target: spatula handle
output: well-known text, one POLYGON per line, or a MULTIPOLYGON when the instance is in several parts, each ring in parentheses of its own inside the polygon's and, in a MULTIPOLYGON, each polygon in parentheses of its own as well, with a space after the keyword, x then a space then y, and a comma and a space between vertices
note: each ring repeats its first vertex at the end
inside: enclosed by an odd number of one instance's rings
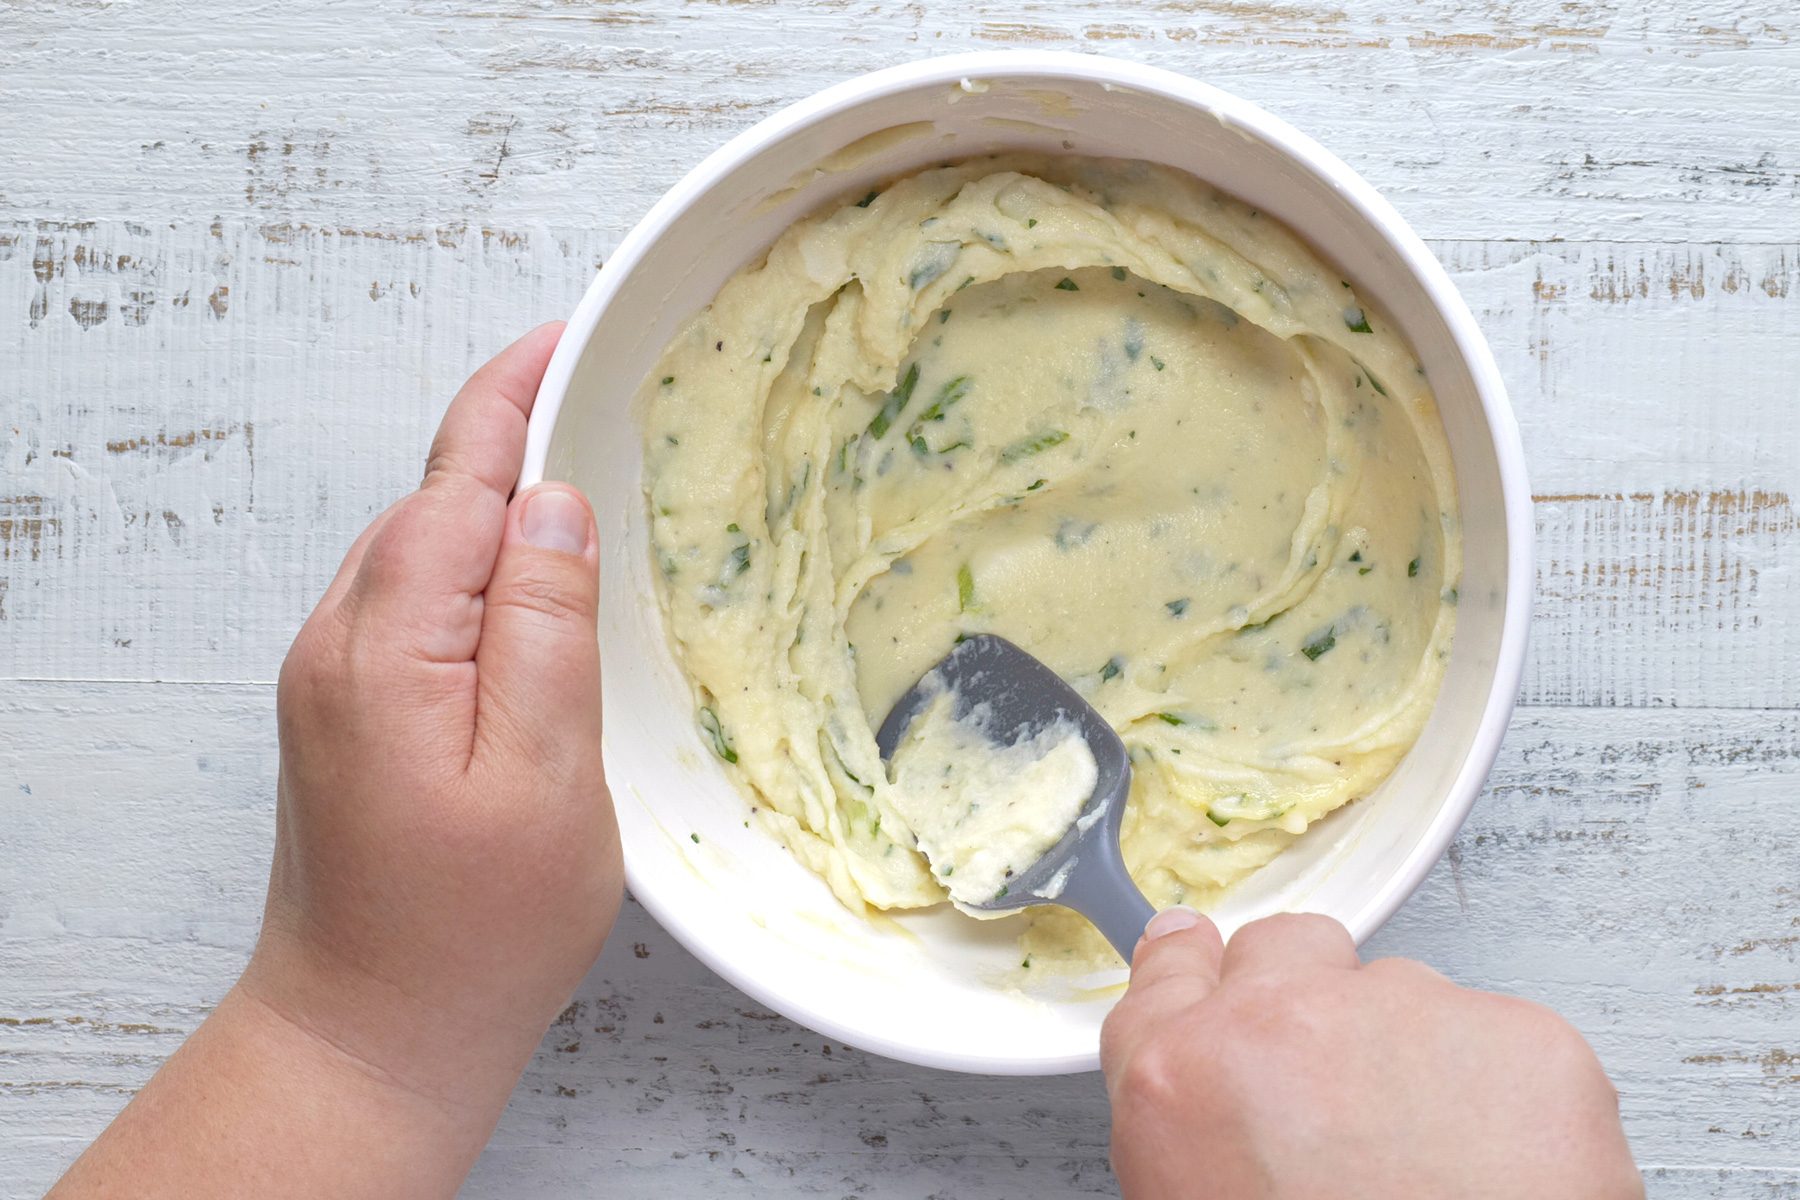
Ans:
POLYGON ((1077 870, 1055 902, 1081 913, 1103 934, 1128 965, 1131 961, 1132 953, 1147 923, 1157 911, 1136 887, 1120 864, 1110 870, 1111 864, 1095 864, 1096 869, 1085 871, 1077 870))

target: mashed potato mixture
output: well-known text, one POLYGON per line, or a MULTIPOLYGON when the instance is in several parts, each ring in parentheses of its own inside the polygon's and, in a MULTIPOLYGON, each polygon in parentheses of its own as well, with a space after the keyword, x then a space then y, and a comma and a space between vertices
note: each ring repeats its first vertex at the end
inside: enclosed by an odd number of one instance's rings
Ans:
POLYGON ((796 224, 677 335, 644 385, 651 537, 668 624, 708 743, 745 784, 759 818, 850 905, 925 906, 947 895, 917 846, 925 820, 890 780, 873 735, 894 702, 965 634, 995 632, 1039 657, 1103 713, 1130 748, 1134 777, 1122 838, 1129 868, 1152 902, 1201 905, 1275 856, 1316 819, 1376 787, 1418 735, 1438 688, 1453 631, 1459 551, 1448 449, 1424 374, 1390 322, 1280 224, 1182 173, 1140 162, 998 156, 925 171, 796 224))

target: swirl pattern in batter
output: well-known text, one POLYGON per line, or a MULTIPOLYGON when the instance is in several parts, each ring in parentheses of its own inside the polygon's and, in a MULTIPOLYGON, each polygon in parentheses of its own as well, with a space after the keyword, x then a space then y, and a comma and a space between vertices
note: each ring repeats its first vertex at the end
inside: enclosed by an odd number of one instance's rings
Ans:
POLYGON ((1452 636, 1460 555, 1449 453, 1425 375, 1391 323, 1281 225, 1182 173, 1138 162, 1011 156, 930 169, 795 225, 678 334, 643 387, 647 491, 666 618, 707 738, 750 790, 760 819, 849 904, 904 908, 941 902, 946 890, 919 853, 872 734, 895 700, 965 633, 995 632, 1031 651, 1079 689, 1125 738, 1135 771, 1123 834, 1128 867, 1153 902, 1201 905, 1268 861, 1319 817, 1375 788, 1415 740, 1434 701, 1452 636))

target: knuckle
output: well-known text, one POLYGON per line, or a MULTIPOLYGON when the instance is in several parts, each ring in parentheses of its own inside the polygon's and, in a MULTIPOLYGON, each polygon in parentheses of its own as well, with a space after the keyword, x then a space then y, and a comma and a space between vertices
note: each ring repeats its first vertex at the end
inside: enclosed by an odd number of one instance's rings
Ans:
POLYGON ((1174 1039, 1157 1035, 1139 1047, 1121 1067, 1114 1089, 1115 1103, 1123 1112, 1170 1112, 1189 1088, 1183 1086, 1189 1066, 1185 1052, 1174 1039))
POLYGON ((1518 1036, 1530 1046, 1531 1050, 1541 1061, 1574 1074, 1590 1074, 1604 1079, 1597 1057, 1585 1039, 1576 1028, 1552 1009, 1532 1001, 1516 997, 1499 997, 1503 1011, 1518 1036))
POLYGON ((468 474, 468 465, 463 455, 447 445, 441 435, 434 442, 428 453, 421 486, 440 486, 450 481, 468 474))
POLYGON ((558 624, 584 622, 589 618, 590 604, 584 594, 564 580, 541 574, 525 573, 508 582, 505 587, 487 598, 487 604, 558 624))
POLYGON ((1263 936, 1279 939, 1303 938, 1321 935, 1334 936, 1347 936, 1341 923, 1332 918, 1313 913, 1277 913, 1254 922, 1252 927, 1260 927, 1263 936))
POLYGON ((324 696, 329 695, 337 669, 335 648, 327 645, 316 616, 302 626, 280 667, 277 682, 277 710, 298 714, 311 709, 324 696))
POLYGON ((1454 986, 1445 976, 1417 960, 1394 956, 1374 960, 1366 964, 1363 969, 1367 975, 1388 982, 1409 986, 1454 986))

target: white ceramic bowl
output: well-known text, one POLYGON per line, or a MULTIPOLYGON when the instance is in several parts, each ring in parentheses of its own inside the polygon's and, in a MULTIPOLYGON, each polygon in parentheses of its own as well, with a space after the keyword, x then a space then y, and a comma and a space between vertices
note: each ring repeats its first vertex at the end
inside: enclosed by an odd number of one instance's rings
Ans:
POLYGON ((1030 52, 976 54, 922 61, 856 78, 791 106, 731 140, 672 188, 618 246, 575 311, 535 402, 521 487, 553 477, 582 486, 600 513, 606 767, 619 814, 629 886, 638 900, 700 960, 756 999, 834 1039, 912 1063, 988 1073, 1048 1073, 1094 1069, 1101 1021, 1120 991, 1121 971, 1100 979, 1022 981, 1012 922, 975 923, 943 908, 870 921, 847 911, 767 833, 746 827, 747 803, 700 740, 691 694, 669 650, 654 591, 641 480, 641 426, 629 400, 674 330, 797 218, 924 165, 1008 148, 1146 159, 1176 166, 1235 194, 1294 228, 1398 321, 1434 384, 1455 462, 1466 545, 1458 632, 1439 702, 1419 743, 1376 794, 1329 817, 1214 912, 1226 932, 1260 915, 1297 908, 1337 916, 1360 942, 1395 911, 1445 850, 1485 781, 1512 709, 1525 649, 1532 565, 1532 523, 1519 434, 1489 350, 1442 268, 1391 206, 1344 164, 1305 136, 1247 102, 1172 73, 1094 55, 1030 52))

